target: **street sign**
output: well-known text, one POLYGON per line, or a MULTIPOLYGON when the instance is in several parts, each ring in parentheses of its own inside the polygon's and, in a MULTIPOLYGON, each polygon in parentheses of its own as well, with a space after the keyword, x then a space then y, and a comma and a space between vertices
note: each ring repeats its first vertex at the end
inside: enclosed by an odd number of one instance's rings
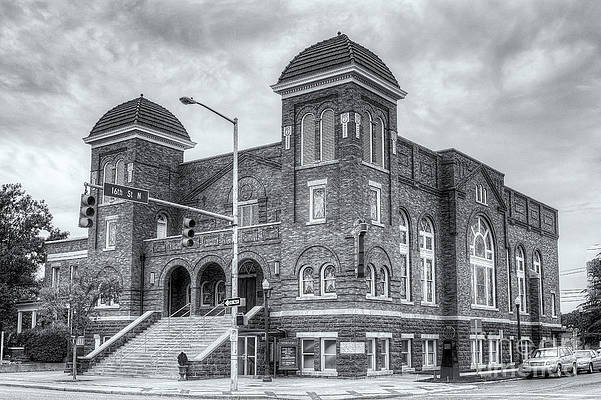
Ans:
POLYGON ((245 304, 245 298, 235 297, 237 298, 231 298, 225 299, 223 304, 227 307, 240 306, 244 306, 245 304))
POLYGON ((148 204, 149 200, 149 192, 146 190, 110 183, 104 183, 103 190, 105 196, 109 196, 139 203, 148 204))

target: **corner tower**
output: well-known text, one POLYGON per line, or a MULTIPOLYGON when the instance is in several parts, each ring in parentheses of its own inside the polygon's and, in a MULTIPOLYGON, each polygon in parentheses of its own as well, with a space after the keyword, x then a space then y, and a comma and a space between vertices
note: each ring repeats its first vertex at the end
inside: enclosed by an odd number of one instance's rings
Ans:
POLYGON ((397 125, 396 102, 407 95, 390 70, 379 57, 344 34, 339 34, 313 45, 300 52, 286 67, 272 88, 282 99, 282 181, 286 182, 282 202, 282 248, 297 249, 282 255, 283 265, 290 265, 289 277, 294 279, 300 272, 302 260, 293 258, 315 246, 325 246, 338 250, 335 255, 329 255, 328 251, 316 251, 315 254, 324 254, 324 259, 312 256, 314 272, 329 263, 340 265, 336 282, 336 292, 338 299, 353 301, 365 300, 365 281, 354 276, 356 250, 352 232, 358 220, 366 221, 370 226, 365 245, 366 251, 377 246, 387 248, 386 243, 390 240, 387 265, 390 270, 394 245, 389 238, 398 236, 399 215, 398 202, 392 199, 398 185, 398 169, 396 159, 397 125))
MULTIPOLYGON (((152 197, 175 202, 177 194, 176 177, 178 165, 183 162, 183 151, 195 146, 181 123, 170 111, 142 96, 118 105, 107 112, 100 118, 84 141, 91 146, 91 165, 90 182, 101 185, 105 182, 115 183, 149 190, 152 197)), ((95 222, 88 235, 88 258, 90 265, 118 274, 123 284, 123 290, 117 306, 106 304, 107 312, 119 315, 139 315, 142 299, 143 269, 142 240, 157 237, 157 218, 166 219, 168 235, 180 230, 173 222, 179 220, 176 212, 154 204, 145 205, 128 202, 98 195, 99 206, 95 222)))

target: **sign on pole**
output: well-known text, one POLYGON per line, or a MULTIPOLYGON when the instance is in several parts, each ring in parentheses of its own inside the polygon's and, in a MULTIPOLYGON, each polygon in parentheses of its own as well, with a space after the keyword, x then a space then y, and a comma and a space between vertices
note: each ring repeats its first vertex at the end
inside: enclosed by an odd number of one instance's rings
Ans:
POLYGON ((229 307, 239 306, 243 305, 242 303, 242 299, 239 297, 232 297, 224 300, 223 303, 224 306, 229 307))
POLYGON ((104 196, 108 196, 112 197, 145 204, 149 204, 149 191, 141 189, 110 183, 104 183, 103 189, 104 193, 104 196))

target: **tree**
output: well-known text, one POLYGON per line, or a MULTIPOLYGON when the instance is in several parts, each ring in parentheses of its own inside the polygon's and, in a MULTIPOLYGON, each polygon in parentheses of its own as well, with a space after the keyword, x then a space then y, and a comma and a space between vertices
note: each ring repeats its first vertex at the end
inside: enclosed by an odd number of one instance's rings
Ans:
POLYGON ((583 313, 586 319, 586 323, 582 333, 582 339, 584 343, 597 346, 601 339, 601 253, 597 257, 587 263, 587 270, 588 286, 586 290, 586 300, 583 306, 583 313))
POLYGON ((96 306, 101 298, 107 303, 111 300, 118 301, 121 290, 121 280, 118 274, 111 268, 94 268, 90 266, 76 270, 69 280, 62 280, 57 288, 46 286, 39 291, 40 309, 40 317, 42 322, 58 322, 67 324, 70 318, 73 331, 73 335, 83 335, 96 311, 96 306))
POLYGON ((52 226, 52 216, 43 200, 38 202, 25 192, 19 183, 1 185, 0 193, 0 321, 9 326, 14 326, 16 319, 15 303, 19 300, 35 297, 39 286, 35 276, 39 266, 45 261, 44 239, 40 233, 47 232, 51 238, 64 238, 68 236, 68 232, 63 232, 52 226))

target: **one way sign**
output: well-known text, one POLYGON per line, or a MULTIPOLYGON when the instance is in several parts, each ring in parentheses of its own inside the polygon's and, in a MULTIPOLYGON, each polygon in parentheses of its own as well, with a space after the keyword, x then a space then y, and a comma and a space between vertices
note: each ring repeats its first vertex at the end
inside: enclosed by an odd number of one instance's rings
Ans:
POLYGON ((240 306, 244 306, 245 304, 245 298, 235 297, 237 298, 231 298, 225 299, 224 304, 227 307, 240 306))

